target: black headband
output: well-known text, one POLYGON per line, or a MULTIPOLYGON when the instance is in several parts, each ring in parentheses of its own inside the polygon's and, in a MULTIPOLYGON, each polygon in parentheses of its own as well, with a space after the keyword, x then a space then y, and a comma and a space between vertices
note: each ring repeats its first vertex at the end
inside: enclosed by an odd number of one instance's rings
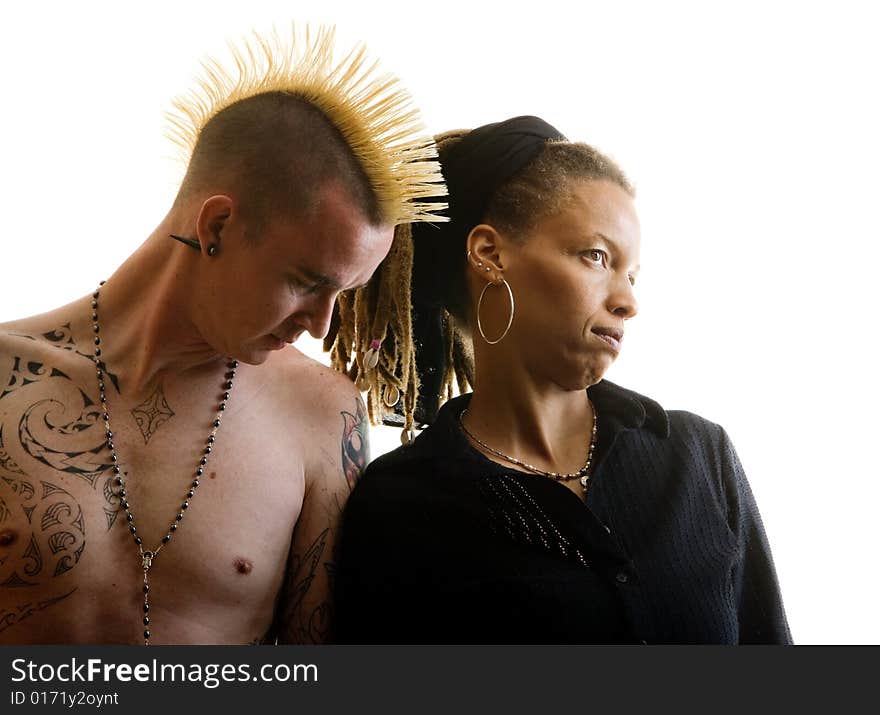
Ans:
POLYGON ((542 119, 532 116, 520 116, 501 122, 485 125, 470 132, 451 148, 442 163, 442 170, 449 192, 449 213, 451 220, 449 227, 466 237, 472 227, 481 222, 494 192, 534 159, 548 140, 566 140, 565 136, 542 119))
POLYGON ((441 159, 441 167, 449 193, 447 198, 449 222, 438 224, 419 223, 413 226, 415 257, 413 284, 418 294, 413 296, 423 303, 427 301, 442 306, 448 305, 451 279, 463 259, 466 239, 471 229, 481 221, 495 192, 536 157, 548 140, 566 140, 559 131, 540 118, 532 116, 521 116, 474 129, 457 142, 441 159))
POLYGON ((413 331, 420 385, 415 421, 424 425, 432 422, 437 412, 446 369, 446 358, 441 309, 448 306, 450 286, 465 260, 466 239, 472 228, 482 221, 492 197, 498 189, 534 160, 549 140, 567 140, 557 129, 538 117, 521 116, 473 129, 454 145, 441 159, 442 170, 449 192, 449 222, 440 224, 419 223, 413 225, 414 257, 412 284, 413 331))

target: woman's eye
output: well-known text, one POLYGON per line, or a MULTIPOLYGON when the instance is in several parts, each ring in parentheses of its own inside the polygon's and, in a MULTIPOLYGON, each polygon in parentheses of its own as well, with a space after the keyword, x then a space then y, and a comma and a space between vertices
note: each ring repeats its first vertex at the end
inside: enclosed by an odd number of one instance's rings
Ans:
POLYGON ((605 265, 606 261, 606 255, 605 251, 598 249, 589 249, 582 254, 591 262, 596 263, 601 265, 605 265))
POLYGON ((628 278, 630 285, 634 287, 636 283, 636 276, 632 274, 628 274, 628 278))

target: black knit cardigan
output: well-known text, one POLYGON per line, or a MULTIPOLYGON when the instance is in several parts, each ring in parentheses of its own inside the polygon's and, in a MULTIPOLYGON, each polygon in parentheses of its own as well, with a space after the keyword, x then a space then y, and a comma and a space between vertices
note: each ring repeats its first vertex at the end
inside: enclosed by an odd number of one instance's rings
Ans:
POLYGON ((335 606, 336 640, 343 643, 791 643, 791 637, 766 536, 755 502, 732 444, 721 427, 688 412, 664 411, 656 402, 604 380, 588 390, 598 412, 597 462, 586 502, 552 479, 500 466, 473 449, 460 431, 457 418, 471 397, 466 394, 444 405, 434 423, 412 443, 374 460, 352 493, 345 511, 338 553, 335 606))

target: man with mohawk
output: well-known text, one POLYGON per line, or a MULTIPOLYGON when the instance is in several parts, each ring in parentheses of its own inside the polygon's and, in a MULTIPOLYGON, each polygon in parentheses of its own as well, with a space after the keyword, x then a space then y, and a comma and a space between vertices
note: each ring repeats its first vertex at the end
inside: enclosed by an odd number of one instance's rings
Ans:
POLYGON ((88 296, 49 313, 0 325, 0 643, 179 643, 320 642, 333 638, 329 596, 333 580, 333 547, 339 513, 368 456, 365 409, 351 381, 286 347, 305 331, 320 339, 328 332, 338 293, 364 285, 391 249, 393 225, 434 219, 432 198, 445 193, 433 148, 406 96, 392 77, 374 77, 361 48, 335 63, 332 30, 321 29, 300 41, 258 37, 233 53, 234 70, 209 61, 201 86, 177 103, 172 128, 190 160, 172 209, 142 246, 88 296))

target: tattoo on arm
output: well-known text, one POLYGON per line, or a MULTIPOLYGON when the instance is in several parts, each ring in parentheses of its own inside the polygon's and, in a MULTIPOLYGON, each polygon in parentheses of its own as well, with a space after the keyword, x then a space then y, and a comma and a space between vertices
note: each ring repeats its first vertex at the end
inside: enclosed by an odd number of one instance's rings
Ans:
POLYGON ((343 418, 342 455, 342 463, 344 472, 349 489, 353 489, 357 481, 369 462, 369 443, 367 415, 362 401, 358 398, 355 414, 345 411, 340 412, 343 418))
MULTIPOLYGON (((288 642, 303 643, 321 643, 327 640, 330 620, 330 604, 325 600, 316 605, 307 603, 307 596, 315 579, 319 577, 319 572, 330 529, 323 530, 302 556, 292 553, 290 564, 289 582, 282 628, 288 642)), ((334 565, 325 561, 323 565, 328 577, 332 579, 334 565)))

